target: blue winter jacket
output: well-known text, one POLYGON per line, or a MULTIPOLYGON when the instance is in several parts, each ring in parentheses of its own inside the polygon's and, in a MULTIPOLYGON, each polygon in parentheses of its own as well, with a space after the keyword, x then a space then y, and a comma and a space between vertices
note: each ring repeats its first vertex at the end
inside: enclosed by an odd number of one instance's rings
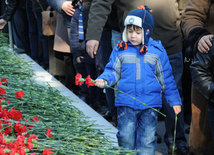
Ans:
MULTIPOLYGON (((175 105, 182 105, 180 97, 172 72, 171 66, 166 52, 160 41, 155 41, 151 38, 150 38, 147 46, 149 50, 144 54, 140 53, 140 49, 128 42, 128 48, 122 51, 115 47, 111 55, 108 63, 105 68, 104 72, 97 79, 105 79, 108 83, 108 85, 113 86, 137 99, 146 104, 152 107, 157 108, 162 107, 162 98, 163 92, 168 103, 171 107, 175 105)), ((142 110, 150 108, 144 105, 143 104, 120 92, 116 91, 115 94, 115 106, 126 106, 135 109, 142 110)))

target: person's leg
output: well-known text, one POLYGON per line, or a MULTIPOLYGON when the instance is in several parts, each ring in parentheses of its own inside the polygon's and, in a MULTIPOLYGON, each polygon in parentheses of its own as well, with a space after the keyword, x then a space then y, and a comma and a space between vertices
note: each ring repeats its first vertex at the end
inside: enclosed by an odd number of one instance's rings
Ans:
MULTIPOLYGON (((97 77, 95 63, 95 59, 91 59, 87 53, 84 56, 84 63, 86 74, 85 72, 86 76, 90 75, 92 79, 96 79, 97 77)), ((94 104, 95 104, 96 99, 97 95, 97 89, 99 88, 95 87, 91 86, 93 87, 89 87, 88 90, 88 103, 91 105, 95 108, 96 108, 94 104)))
POLYGON ((122 34, 118 31, 112 30, 112 36, 111 40, 112 50, 116 45, 117 47, 118 42, 122 40, 121 35, 122 34))
POLYGON ((118 126, 118 130, 117 137, 119 146, 130 149, 130 150, 134 150, 135 148, 135 141, 136 133, 137 119, 137 115, 139 112, 140 111, 136 111, 128 107, 119 107, 117 108, 118 126))
MULTIPOLYGON (((101 53, 102 61, 104 68, 107 63, 108 63, 110 55, 111 55, 112 50, 112 46, 111 42, 112 38, 112 32, 109 30, 103 30, 102 36, 101 37, 99 50, 101 53)), ((108 111, 104 117, 109 120, 111 121, 111 119, 116 122, 116 115, 117 111, 114 104, 115 97, 114 96, 114 90, 113 90, 109 88, 107 89, 105 89, 105 93, 108 106, 108 111)))
MULTIPOLYGON (((165 114, 166 114, 165 122, 166 132, 164 137, 165 139, 165 143, 167 144, 169 151, 171 151, 173 142, 174 129, 175 115, 173 109, 167 104, 165 98, 163 104, 165 114)), ((171 64, 174 78, 177 85, 177 87, 180 93, 181 98, 182 100, 182 90, 181 81, 183 70, 183 61, 182 52, 180 52, 170 55, 168 55, 170 63, 171 64)), ((176 132, 176 147, 178 148, 182 148, 182 149, 187 147, 187 144, 185 136, 184 127, 184 121, 183 108, 182 111, 178 116, 177 127, 176 132)))
POLYGON ((34 15, 32 11, 32 4, 31 0, 26 0, 26 10, 28 22, 29 37, 30 43, 31 56, 33 60, 35 60, 37 63, 39 59, 39 53, 38 42, 38 38, 37 23, 34 15))
MULTIPOLYGON (((71 53, 66 53, 64 57, 65 67, 65 80, 66 86, 75 91, 78 89, 76 85, 75 87, 75 76, 77 72, 75 69, 74 62, 73 64, 73 59, 72 50, 71 53)), ((70 28, 67 28, 67 29, 68 43, 70 39, 70 28)))
POLYGON ((208 118, 209 124, 212 132, 212 136, 214 139, 214 106, 210 105, 208 105, 208 118))
POLYGON ((45 66, 42 66, 46 69, 49 68, 49 55, 48 40, 49 38, 48 37, 43 35, 42 24, 42 17, 41 12, 36 12, 36 15, 35 15, 37 22, 37 28, 39 36, 39 40, 41 43, 42 49, 43 61, 43 65, 45 66))
POLYGON ((28 35, 28 22, 26 14, 26 10, 24 6, 23 8, 17 8, 17 9, 13 16, 12 21, 12 25, 13 35, 14 43, 17 47, 17 48, 21 49, 28 54, 30 54, 29 38, 28 35))
MULTIPOLYGON (((192 88, 191 92, 192 92, 191 96, 192 104, 192 119, 190 127, 189 142, 190 154, 199 154, 208 155, 213 154, 214 144, 214 139, 212 138, 212 134, 209 123, 208 118, 208 100, 195 88, 194 84, 192 84, 192 88)), ((213 114, 212 117, 213 119, 213 114)))
MULTIPOLYGON (((94 86, 88 88, 88 90, 89 96, 88 94, 87 103, 89 104, 98 112, 103 114, 104 112, 105 114, 105 110, 103 104, 103 100, 104 96, 103 89, 97 88, 99 87, 92 87, 94 86)), ((92 79, 96 79, 98 75, 97 72, 96 64, 95 63, 95 59, 91 59, 89 55, 86 53, 85 52, 84 59, 85 67, 87 76, 90 75, 92 79)))
POLYGON ((153 155, 155 154, 156 142, 156 137, 155 135, 157 127, 158 119, 158 117, 157 112, 152 109, 148 109, 141 111, 138 115, 138 120, 136 132, 136 150, 140 150, 139 155, 153 155))

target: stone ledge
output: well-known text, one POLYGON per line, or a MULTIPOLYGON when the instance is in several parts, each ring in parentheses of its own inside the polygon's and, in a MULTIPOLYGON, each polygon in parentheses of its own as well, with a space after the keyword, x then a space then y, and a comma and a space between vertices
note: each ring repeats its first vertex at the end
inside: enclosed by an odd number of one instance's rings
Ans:
POLYGON ((25 61, 29 62, 33 62, 34 63, 30 65, 30 69, 32 69, 35 74, 35 76, 33 76, 33 80, 39 84, 44 85, 50 85, 50 86, 55 88, 60 91, 60 93, 72 101, 72 105, 79 109, 79 110, 83 112, 83 113, 90 121, 95 122, 97 128, 104 129, 106 135, 113 141, 115 145, 118 145, 116 136, 117 130, 113 125, 106 120, 98 113, 87 104, 83 101, 71 91, 55 78, 45 70, 28 56, 29 55, 24 54, 20 54, 21 57, 25 59, 25 61))

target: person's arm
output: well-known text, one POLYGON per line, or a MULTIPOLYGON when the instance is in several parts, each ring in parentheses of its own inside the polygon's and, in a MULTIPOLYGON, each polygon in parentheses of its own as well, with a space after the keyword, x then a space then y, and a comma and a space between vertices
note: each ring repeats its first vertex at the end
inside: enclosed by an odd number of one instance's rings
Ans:
POLYGON ((0 29, 3 29, 5 25, 6 25, 9 20, 11 20, 12 17, 15 11, 19 1, 17 0, 8 0, 8 4, 6 6, 6 10, 5 8, 4 12, 2 16, 0 16, 0 29))
POLYGON ((71 16, 73 15, 75 10, 73 6, 72 5, 72 1, 60 0, 47 0, 48 4, 54 9, 58 12, 61 13, 65 12, 67 15, 71 16))
POLYGON ((162 85, 164 88, 164 95, 168 104, 172 107, 176 115, 180 113, 181 111, 181 106, 182 104, 179 92, 177 88, 177 86, 172 73, 172 69, 167 55, 166 51, 165 51, 161 53, 160 58, 160 62, 163 70, 163 75, 161 75, 162 73, 160 73, 160 76, 162 76, 163 80, 162 85))
POLYGON ((202 29, 198 29, 199 33, 204 29, 206 25, 207 17, 211 4, 211 0, 202 0, 204 1, 196 0, 188 0, 186 8, 184 12, 181 25, 182 29, 183 32, 185 37, 188 37, 190 33, 193 29, 200 28, 202 29))
MULTIPOLYGON (((120 58, 119 60, 118 52, 119 54, 117 47, 115 47, 111 54, 109 61, 105 67, 104 72, 96 79, 104 79, 109 86, 113 86, 114 85, 121 79, 122 65, 120 58)), ((99 82, 100 84, 100 80, 98 80, 99 82)))
POLYGON ((210 0, 198 1, 200 0, 189 0, 187 4, 187 6, 185 10, 181 24, 182 30, 185 37, 189 43, 189 44, 194 52, 194 54, 199 51, 199 52, 206 53, 208 52, 210 47, 211 47, 211 42, 209 41, 213 38, 213 34, 212 36, 205 27, 206 27, 206 22, 208 18, 207 16, 209 13, 211 2, 210 0))
POLYGON ((95 56, 98 49, 99 43, 103 29, 104 26, 111 11, 112 5, 113 4, 115 0, 101 1, 103 0, 93 0, 90 8, 89 15, 88 25, 87 29, 86 38, 87 41, 86 46, 86 50, 88 54, 89 54, 91 58, 94 58, 94 54, 95 56))
POLYGON ((77 8, 71 20, 70 37, 70 46, 72 53, 74 59, 79 63, 80 63, 82 58, 83 58, 83 55, 85 51, 85 40, 81 41, 79 41, 79 27, 78 29, 79 18, 80 10, 77 8))
POLYGON ((172 107, 176 105, 182 105, 180 96, 179 92, 177 88, 176 81, 175 83, 174 77, 172 73, 172 68, 170 64, 168 56, 165 49, 164 49, 162 45, 160 46, 159 44, 159 49, 162 51, 157 62, 158 65, 156 67, 156 76, 160 84, 165 97, 168 104, 172 107))
POLYGON ((8 4, 7 4, 3 14, 0 18, 5 20, 8 21, 12 18, 13 13, 15 12, 16 8, 18 5, 19 1, 17 0, 8 0, 8 4))

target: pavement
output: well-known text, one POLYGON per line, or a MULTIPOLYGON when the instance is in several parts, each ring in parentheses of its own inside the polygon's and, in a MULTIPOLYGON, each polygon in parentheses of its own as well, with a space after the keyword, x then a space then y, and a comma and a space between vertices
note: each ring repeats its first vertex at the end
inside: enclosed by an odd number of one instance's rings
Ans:
MULTIPOLYGON (((20 54, 20 56, 24 58, 26 62, 33 62, 30 67, 33 71, 34 71, 35 75, 33 78, 36 82, 42 85, 48 85, 57 89, 61 92, 61 94, 72 100, 72 105, 74 106, 83 112, 83 114, 87 116, 89 120, 94 122, 98 125, 94 128, 99 128, 104 129, 106 135, 114 142, 113 144, 117 146, 117 140, 116 136, 117 130, 112 124, 105 119, 98 113, 94 110, 71 91, 67 88, 60 82, 56 79, 39 65, 31 59, 28 55, 24 54, 20 54)), ((159 121, 158 124, 157 130, 158 134, 162 137, 162 143, 158 144, 157 143, 157 147, 155 155, 167 155, 168 150, 163 140, 165 129, 164 121, 159 121)), ((188 135, 186 135, 187 140, 188 139, 188 135)), ((185 130, 187 126, 188 125, 185 125, 185 130)))

